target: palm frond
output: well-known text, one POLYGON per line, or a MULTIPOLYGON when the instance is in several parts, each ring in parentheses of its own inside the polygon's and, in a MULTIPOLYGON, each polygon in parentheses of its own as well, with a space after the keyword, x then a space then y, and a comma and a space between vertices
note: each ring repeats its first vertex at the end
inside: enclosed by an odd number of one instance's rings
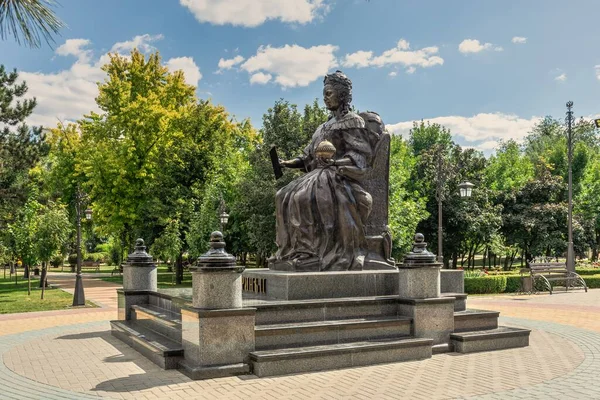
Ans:
POLYGON ((9 36, 13 36, 17 43, 26 45, 30 47, 40 47, 43 40, 50 46, 54 42, 53 35, 58 33, 65 25, 56 15, 51 9, 58 4, 53 0, 0 0, 0 38, 5 41, 9 36))

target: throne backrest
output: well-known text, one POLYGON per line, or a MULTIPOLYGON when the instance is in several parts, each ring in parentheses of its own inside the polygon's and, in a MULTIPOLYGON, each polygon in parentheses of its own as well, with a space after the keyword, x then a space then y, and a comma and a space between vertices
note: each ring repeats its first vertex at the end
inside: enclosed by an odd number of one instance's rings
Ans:
POLYGON ((387 231, 388 221, 389 193, 389 170, 390 148, 391 138, 389 133, 385 130, 385 126, 379 115, 374 112, 369 111, 358 114, 363 118, 370 135, 370 144, 374 148, 372 160, 366 175, 362 181, 364 189, 372 196, 372 210, 366 225, 366 236, 372 236, 381 235, 387 231))

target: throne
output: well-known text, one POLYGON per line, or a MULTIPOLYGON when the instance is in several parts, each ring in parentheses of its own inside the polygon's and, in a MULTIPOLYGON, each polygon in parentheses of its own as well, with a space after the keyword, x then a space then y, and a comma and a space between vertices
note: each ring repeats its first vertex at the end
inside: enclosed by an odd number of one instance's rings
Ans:
POLYGON ((365 258, 363 269, 368 270, 395 269, 395 260, 391 257, 392 241, 391 233, 388 224, 389 190, 389 165, 391 136, 385 129, 385 125, 377 112, 367 111, 359 114, 363 119, 370 135, 370 142, 374 151, 371 165, 362 181, 362 186, 372 197, 372 210, 367 220, 365 230, 368 252, 365 258))

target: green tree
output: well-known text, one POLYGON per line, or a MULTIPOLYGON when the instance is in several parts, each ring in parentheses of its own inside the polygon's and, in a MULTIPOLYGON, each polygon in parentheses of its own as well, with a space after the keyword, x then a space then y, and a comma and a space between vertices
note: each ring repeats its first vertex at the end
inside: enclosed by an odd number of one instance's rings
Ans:
POLYGON ((487 167, 485 171, 484 182, 485 186, 494 191, 504 191, 522 188, 529 180, 533 179, 534 171, 533 165, 530 159, 522 154, 520 146, 512 139, 500 144, 495 154, 490 157, 487 167))
POLYGON ((36 106, 36 99, 23 99, 28 89, 25 82, 17 83, 18 75, 16 70, 8 74, 0 64, 0 231, 15 220, 16 216, 27 200, 29 178, 28 171, 48 152, 41 127, 30 128, 25 122, 36 106))
POLYGON ((154 256, 162 260, 171 264, 175 261, 180 254, 183 246, 183 241, 181 240, 180 233, 179 222, 176 218, 169 221, 162 233, 154 242, 151 248, 151 251, 154 256))
POLYGON ((554 176, 547 172, 541 177, 530 181, 521 189, 505 194, 503 201, 503 222, 502 231, 509 245, 518 246, 521 250, 524 261, 528 263, 534 256, 553 256, 563 253, 566 249, 566 228, 567 206, 565 200, 565 193, 566 187, 561 177, 554 176))
POLYGON ((575 204, 575 212, 583 221, 588 221, 592 230, 592 239, 590 245, 592 252, 592 260, 597 261, 600 249, 600 156, 597 152, 586 169, 582 182, 582 190, 580 194, 576 199, 575 204))
POLYGON ((389 188, 389 225, 392 232, 393 244, 392 256, 396 259, 401 259, 411 247, 417 227, 420 221, 427 218, 428 214, 425 208, 426 200, 416 191, 410 191, 410 178, 416 162, 408 143, 399 136, 393 135, 391 139, 389 188))
POLYGON ((14 242, 14 249, 16 257, 22 261, 24 268, 24 277, 28 279, 28 294, 31 294, 30 275, 30 269, 37 261, 37 255, 35 247, 36 223, 36 217, 41 206, 36 199, 38 194, 34 190, 29 192, 29 197, 24 206, 20 209, 17 217, 15 221, 8 225, 8 231, 14 242))
POLYGON ((72 229, 67 212, 64 206, 57 203, 51 202, 46 205, 39 208, 34 220, 34 225, 32 239, 33 248, 37 259, 42 262, 42 272, 40 282, 40 287, 42 288, 41 299, 44 299, 44 292, 46 285, 48 263, 57 253, 61 254, 68 241, 72 229))
POLYGON ((110 234, 121 238, 124 248, 131 248, 134 238, 145 232, 144 225, 155 199, 153 183, 165 163, 164 154, 177 155, 168 150, 185 137, 181 120, 195 104, 194 87, 186 84, 182 72, 169 73, 166 67, 162 66, 159 54, 155 53, 147 58, 137 50, 133 50, 130 58, 111 54, 109 63, 102 68, 109 74, 106 82, 99 84, 98 105, 102 111, 101 115, 92 113, 81 123, 83 152, 81 158, 81 169, 86 178, 85 187, 93 201, 95 223, 104 235, 110 234))
POLYGON ((58 33, 65 25, 56 15, 52 9, 57 3, 51 0, 0 0, 0 38, 5 41, 9 36, 13 36, 17 43, 23 43, 30 47, 40 47, 43 39, 50 46, 50 42, 54 42, 53 35, 58 33))

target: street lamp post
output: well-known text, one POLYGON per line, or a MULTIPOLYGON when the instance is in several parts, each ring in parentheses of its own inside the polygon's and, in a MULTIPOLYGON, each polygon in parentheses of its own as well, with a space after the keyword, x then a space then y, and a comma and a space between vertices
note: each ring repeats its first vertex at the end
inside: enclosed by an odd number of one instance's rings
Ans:
MULTIPOLYGON (((441 151, 437 151, 436 176, 436 199, 438 203, 438 238, 437 263, 443 263, 443 230, 442 226, 443 218, 443 200, 445 199, 444 188, 448 176, 449 170, 441 151)), ((459 186, 461 198, 467 198, 471 197, 473 189, 475 185, 467 181, 464 181, 459 186)))
POLYGON ((446 177, 446 170, 443 156, 440 151, 438 154, 436 169, 436 199, 438 203, 438 240, 437 263, 443 263, 443 250, 442 245, 443 239, 442 223, 443 219, 442 212, 442 203, 444 199, 444 189, 446 177))
POLYGON ((568 101, 566 105, 567 109, 567 116, 566 120, 567 124, 567 136, 568 158, 568 240, 567 259, 566 266, 568 271, 575 272, 575 263, 573 239, 572 212, 573 207, 572 202, 572 164, 573 142, 573 133, 572 129, 573 121, 573 113, 572 109, 573 105, 573 101, 568 101))
MULTIPOLYGON (((81 273, 82 258, 81 249, 81 204, 83 200, 83 195, 78 187, 76 195, 76 209, 77 231, 77 264, 74 294, 72 306, 85 306, 85 297, 83 283, 81 273)), ((85 210, 85 216, 86 220, 91 220, 92 210, 89 208, 85 210)))
POLYGON ((220 211, 219 217, 221 228, 221 233, 224 234, 224 229, 228 222, 229 218, 229 214, 226 212, 225 205, 223 198, 221 198, 220 211))

